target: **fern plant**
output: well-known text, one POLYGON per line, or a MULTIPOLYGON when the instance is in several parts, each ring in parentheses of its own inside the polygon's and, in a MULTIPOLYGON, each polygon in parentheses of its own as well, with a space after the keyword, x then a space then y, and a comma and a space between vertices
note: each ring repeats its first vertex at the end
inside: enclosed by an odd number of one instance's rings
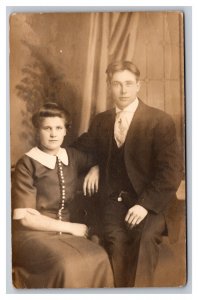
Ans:
MULTIPOLYGON (((76 88, 67 81, 66 81, 64 73, 60 69, 55 63, 50 62, 47 56, 42 53, 42 49, 39 48, 26 42, 23 42, 24 46, 26 46, 30 51, 30 57, 31 63, 25 65, 22 69, 23 78, 17 86, 16 84, 17 96, 25 102, 25 108, 27 109, 21 111, 23 129, 20 137, 28 142, 31 146, 35 145, 35 138, 34 133, 31 122, 31 118, 33 113, 37 111, 42 104, 46 102, 53 102, 60 103, 65 109, 69 111, 71 115, 75 117, 79 109, 80 97, 78 92, 76 88)), ((77 126, 70 132, 68 140, 72 141, 72 136, 76 136, 77 126)))

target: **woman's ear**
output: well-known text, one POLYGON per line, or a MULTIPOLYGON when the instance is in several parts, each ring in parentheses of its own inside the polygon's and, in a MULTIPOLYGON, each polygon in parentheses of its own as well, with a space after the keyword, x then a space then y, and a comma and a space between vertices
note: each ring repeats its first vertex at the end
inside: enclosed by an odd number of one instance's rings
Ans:
POLYGON ((36 144, 39 144, 40 140, 40 136, 39 129, 38 128, 34 128, 34 132, 35 140, 36 144))
POLYGON ((66 135, 71 129, 71 125, 72 127, 71 121, 69 124, 68 122, 65 126, 66 130, 66 135))

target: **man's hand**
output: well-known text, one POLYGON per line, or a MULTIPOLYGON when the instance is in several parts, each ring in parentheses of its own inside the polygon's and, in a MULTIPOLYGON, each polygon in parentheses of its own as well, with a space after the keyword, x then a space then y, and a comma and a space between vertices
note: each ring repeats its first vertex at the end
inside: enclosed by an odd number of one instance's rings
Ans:
POLYGON ((125 218, 125 223, 126 221, 127 225, 131 230, 135 225, 137 225, 145 218, 148 213, 148 211, 143 207, 139 205, 135 205, 129 209, 125 218))
POLYGON ((83 185, 83 190, 84 196, 89 195, 89 196, 93 195, 93 194, 98 192, 99 178, 99 166, 97 165, 93 167, 92 167, 89 171, 85 177, 83 185))

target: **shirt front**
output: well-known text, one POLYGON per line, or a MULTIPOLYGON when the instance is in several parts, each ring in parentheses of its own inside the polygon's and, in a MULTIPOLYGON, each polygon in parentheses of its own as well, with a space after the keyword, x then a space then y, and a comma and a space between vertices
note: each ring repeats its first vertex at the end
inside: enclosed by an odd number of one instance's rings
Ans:
POLYGON ((123 112, 126 120, 127 125, 128 123, 128 129, 133 118, 135 112, 139 104, 139 101, 137 97, 134 101, 122 110, 120 109, 116 106, 116 116, 120 114, 119 113, 123 112))
POLYGON ((138 106, 139 102, 140 101, 136 98, 133 102, 122 110, 120 109, 116 106, 116 115, 114 127, 114 137, 118 147, 120 147, 124 144, 128 130, 133 118, 135 112, 138 106))

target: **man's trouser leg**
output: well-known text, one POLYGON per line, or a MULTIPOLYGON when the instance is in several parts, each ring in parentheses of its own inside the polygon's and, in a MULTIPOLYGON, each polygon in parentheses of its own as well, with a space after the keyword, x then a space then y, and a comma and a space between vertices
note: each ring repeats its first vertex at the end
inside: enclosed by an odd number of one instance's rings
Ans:
POLYGON ((165 218, 163 214, 148 214, 145 220, 144 225, 141 236, 137 266, 135 283, 135 287, 153 287, 154 272, 158 261, 159 251, 159 244, 161 243, 163 234, 166 228, 165 218))

